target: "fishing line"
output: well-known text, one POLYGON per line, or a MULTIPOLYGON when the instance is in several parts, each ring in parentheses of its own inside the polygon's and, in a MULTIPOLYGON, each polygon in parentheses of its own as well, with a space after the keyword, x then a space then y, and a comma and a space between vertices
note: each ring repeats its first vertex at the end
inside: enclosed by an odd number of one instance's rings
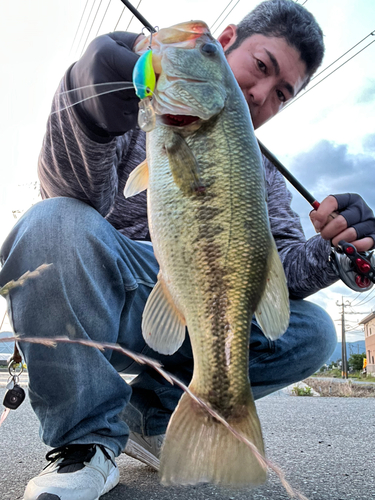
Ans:
MULTIPOLYGON (((116 85, 120 86, 119 88, 111 89, 111 91, 115 91, 122 90, 124 85, 128 85, 128 87, 125 87, 126 89, 134 87, 133 82, 121 81, 119 82, 109 82, 111 83, 106 82, 94 84, 92 84, 80 87, 75 88, 70 90, 57 93, 57 95, 61 95, 68 94, 75 92, 75 91, 90 88, 95 88, 103 86, 116 86, 116 85)), ((100 94, 96 94, 91 97, 94 97, 100 94)))
MULTIPOLYGON (((86 96, 86 97, 73 102, 66 106, 55 111, 51 112, 51 115, 55 114, 70 108, 80 103, 90 99, 117 91, 130 89, 135 88, 133 84, 129 82, 119 82, 122 86, 118 88, 114 89, 107 90, 99 93, 97 93, 91 96, 86 96)), ((56 95, 63 95, 73 93, 81 89, 98 87, 99 86, 112 85, 114 84, 102 83, 100 84, 95 84, 77 88, 67 91, 62 92, 56 95)))

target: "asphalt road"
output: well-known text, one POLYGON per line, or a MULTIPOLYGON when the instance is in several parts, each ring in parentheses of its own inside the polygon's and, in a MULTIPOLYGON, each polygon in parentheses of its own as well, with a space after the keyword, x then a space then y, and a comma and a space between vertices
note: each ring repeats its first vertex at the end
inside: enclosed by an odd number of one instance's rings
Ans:
MULTIPOLYGON (((284 471, 289 482, 311 500, 359 500, 375 498, 375 399, 304 397, 270 396, 256 403, 262 424, 268 457, 284 471)), ((146 466, 123 455, 117 459, 120 472, 120 485, 102 498, 109 500, 282 500, 289 498, 276 476, 272 472, 266 484, 256 490, 228 491, 208 484, 195 487, 163 487, 159 484, 157 474, 146 466)), ((27 400, 17 411, 12 411, 0 430, 0 500, 21 500, 27 480, 39 473, 45 464, 44 455, 49 449, 39 441, 37 421, 27 400)), ((6 389, 0 389, 1 402, 6 389)))

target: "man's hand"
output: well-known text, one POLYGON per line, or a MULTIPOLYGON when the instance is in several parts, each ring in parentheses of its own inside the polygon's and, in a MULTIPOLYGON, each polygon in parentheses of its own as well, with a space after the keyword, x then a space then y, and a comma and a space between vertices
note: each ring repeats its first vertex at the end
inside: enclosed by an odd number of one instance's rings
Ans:
POLYGON ((69 75, 70 89, 78 89, 73 93, 69 93, 69 98, 75 101, 82 101, 72 109, 77 114, 79 123, 99 136, 110 137, 123 134, 129 130, 136 127, 137 121, 139 100, 132 86, 132 75, 133 69, 139 57, 132 49, 135 42, 139 41, 141 37, 134 34, 122 32, 116 32, 106 35, 102 35, 96 38, 91 42, 83 55, 71 69, 69 75), (124 82, 124 87, 127 83, 130 88, 122 90, 116 90, 117 85, 112 88, 116 91, 98 95, 111 89, 110 83, 124 82), (107 87, 102 84, 109 84, 107 87))
POLYGON ((333 246, 337 246, 338 242, 343 240, 354 245, 358 251, 366 251, 372 249, 375 243, 375 218, 373 212, 359 195, 347 193, 348 194, 331 195, 324 199, 317 210, 313 210, 310 214, 310 218, 317 232, 326 240, 331 240, 333 246))

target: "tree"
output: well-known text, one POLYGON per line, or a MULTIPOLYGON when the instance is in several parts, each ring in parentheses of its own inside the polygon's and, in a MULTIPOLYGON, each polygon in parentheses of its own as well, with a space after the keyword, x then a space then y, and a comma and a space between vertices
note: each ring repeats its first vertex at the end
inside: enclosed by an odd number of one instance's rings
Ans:
POLYGON ((348 361, 349 367, 351 369, 355 371, 359 371, 362 370, 363 366, 363 359, 366 358, 366 353, 361 353, 363 354, 351 354, 348 361))

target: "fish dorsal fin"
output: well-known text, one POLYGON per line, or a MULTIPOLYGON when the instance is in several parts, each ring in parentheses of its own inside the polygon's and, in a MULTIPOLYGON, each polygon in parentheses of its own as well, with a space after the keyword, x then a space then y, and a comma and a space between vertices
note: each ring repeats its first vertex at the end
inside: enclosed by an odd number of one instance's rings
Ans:
POLYGON ((202 182, 199 175, 199 170, 198 163, 196 158, 183 137, 177 133, 173 133, 168 141, 166 141, 165 146, 171 170, 175 184, 186 194, 190 194, 204 190, 202 182))
POLYGON ((289 324, 290 313, 288 289, 284 270, 274 241, 272 237, 272 249, 270 259, 270 269, 268 275, 265 289, 255 315, 257 321, 266 337, 272 340, 279 338, 286 330, 289 324))
POLYGON ((185 338, 185 330, 186 322, 182 314, 177 307, 160 273, 159 272, 158 280, 147 301, 144 309, 142 321, 142 330, 143 336, 147 344, 154 350, 162 354, 170 355, 177 351, 182 344, 185 338))
POLYGON ((145 160, 135 168, 130 174, 127 181, 125 186, 124 193, 125 199, 136 195, 148 188, 149 180, 149 171, 148 167, 147 160, 145 160))

